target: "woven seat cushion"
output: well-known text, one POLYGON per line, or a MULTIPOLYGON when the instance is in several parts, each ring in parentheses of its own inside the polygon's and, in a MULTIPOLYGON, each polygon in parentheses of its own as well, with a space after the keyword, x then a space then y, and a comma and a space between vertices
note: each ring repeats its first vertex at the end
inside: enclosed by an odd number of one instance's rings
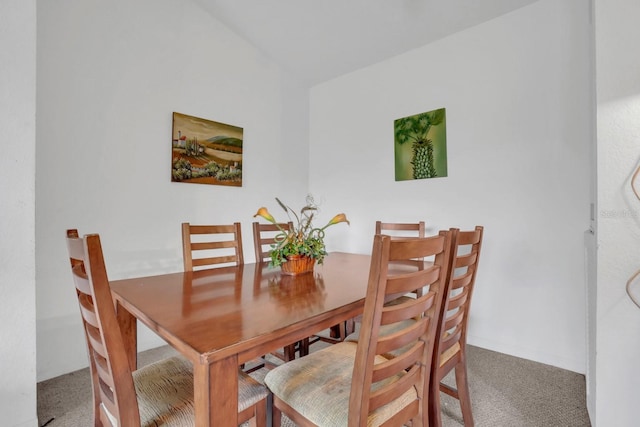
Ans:
MULTIPOLYGON (((303 416, 318 426, 347 426, 348 420, 350 391, 357 344, 350 342, 343 342, 331 346, 299 359, 294 360, 272 370, 265 376, 265 382, 273 393, 303 416)), ((412 388, 399 398, 369 414, 367 426, 379 426, 404 407, 417 398, 416 390, 412 388)), ((373 385, 372 390, 376 390, 394 379, 387 379, 373 385)), ((376 356, 375 364, 388 360, 381 356, 376 356)))
POLYGON ((440 359, 440 366, 444 365, 447 361, 457 354, 461 349, 460 343, 456 342, 454 345, 441 354, 440 359))
POLYGON ((413 297, 409 295, 404 295, 397 298, 392 299, 386 302, 384 305, 388 307, 388 306, 392 306, 401 304, 407 302, 411 300, 415 301, 416 298, 414 293, 413 297))
MULTIPOLYGON (((386 325, 383 325, 380 327, 379 336, 382 337, 386 336, 408 327, 416 321, 412 319, 408 319, 403 321, 386 325)), ((359 338, 359 330, 345 337, 345 341, 358 343, 359 338)))
MULTIPOLYGON (((404 321, 387 325, 380 326, 380 336, 383 336, 391 334, 410 325, 414 320, 409 319, 404 321)), ((453 346, 446 350, 440 357, 440 367, 460 351, 460 345, 457 341, 453 346)), ((396 357, 412 346, 409 343, 408 345, 399 349, 390 352, 384 355, 385 357, 390 358, 396 357)), ((352 342, 356 343, 359 339, 359 330, 345 337, 345 342, 352 342)))
MULTIPOLYGON (((383 325, 380 327, 379 336, 383 337, 394 333, 398 331, 408 327, 416 321, 412 319, 408 319, 403 321, 387 325, 383 325)), ((396 357, 411 348, 414 345, 411 343, 405 346, 398 349, 392 351, 387 354, 384 354, 384 357, 388 358, 392 358, 396 357)), ((350 342, 358 342, 359 338, 359 330, 345 337, 345 341, 350 342)))
MULTIPOLYGON (((193 389, 194 391, 192 364, 187 360, 179 356, 166 359, 146 366, 133 373, 142 427, 146 427, 163 425, 192 427, 195 421, 194 412, 193 389)), ((247 408, 267 396, 266 388, 247 375, 241 372, 239 376, 239 386, 238 409, 240 411, 247 408)), ((117 425, 113 416, 107 412, 113 424, 117 425)))

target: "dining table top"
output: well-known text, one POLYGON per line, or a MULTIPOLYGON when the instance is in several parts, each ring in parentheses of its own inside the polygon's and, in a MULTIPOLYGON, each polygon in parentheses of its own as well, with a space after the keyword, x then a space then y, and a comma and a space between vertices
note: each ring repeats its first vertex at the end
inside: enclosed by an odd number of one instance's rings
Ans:
POLYGON ((371 256, 336 252, 329 254, 321 265, 316 265, 313 272, 292 276, 284 275, 279 268, 270 267, 267 263, 255 263, 191 272, 182 272, 110 281, 118 319, 131 369, 137 369, 137 321, 142 322, 192 362, 194 373, 195 426, 238 426, 238 366, 362 314, 367 288, 371 256))
POLYGON ((324 329, 332 317, 361 312, 367 287, 370 256, 337 252, 328 255, 322 264, 316 265, 313 272, 294 276, 283 275, 279 267, 271 267, 266 263, 254 263, 190 272, 182 272, 110 281, 111 289, 117 303, 196 363, 208 363, 235 354, 239 355, 239 364, 261 355, 267 343, 288 336, 285 340, 302 339, 304 335, 324 329))

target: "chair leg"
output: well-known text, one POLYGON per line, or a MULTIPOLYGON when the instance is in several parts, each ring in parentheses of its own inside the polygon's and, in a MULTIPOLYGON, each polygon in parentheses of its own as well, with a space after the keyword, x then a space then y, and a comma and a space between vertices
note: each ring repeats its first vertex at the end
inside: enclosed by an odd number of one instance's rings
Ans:
POLYGON ((463 357, 457 365, 456 364, 455 371, 456 385, 462 414, 465 427, 473 427, 474 425, 469 389, 468 384, 465 358, 463 357))
POLYGON ((255 414, 254 418, 250 422, 250 427, 267 427, 267 404, 266 399, 264 399, 257 403, 255 409, 255 414))
POLYGON ((436 373, 432 373, 430 381, 430 389, 428 403, 428 411, 429 427, 442 427, 441 409, 440 388, 440 379, 436 373))
POLYGON ((355 319, 350 319, 346 321, 345 326, 345 337, 355 331, 355 319))
POLYGON ((347 320, 346 322, 342 322, 339 324, 330 327, 330 334, 329 336, 336 341, 342 341, 346 338, 348 327, 347 320))
POLYGON ((340 335, 340 329, 338 324, 331 326, 329 329, 329 337, 332 339, 338 339, 340 335))
POLYGON ((287 362, 295 359, 296 345, 297 344, 291 344, 284 347, 284 361, 287 362))
POLYGON ((303 357, 309 354, 309 349, 310 343, 309 338, 304 338, 304 339, 298 342, 298 347, 299 357, 303 357))
POLYGON ((282 416, 282 412, 274 405, 272 411, 272 427, 281 427, 282 416))
POLYGON ((338 326, 338 335, 339 333, 338 339, 343 342, 346 337, 346 322, 341 322, 338 326))

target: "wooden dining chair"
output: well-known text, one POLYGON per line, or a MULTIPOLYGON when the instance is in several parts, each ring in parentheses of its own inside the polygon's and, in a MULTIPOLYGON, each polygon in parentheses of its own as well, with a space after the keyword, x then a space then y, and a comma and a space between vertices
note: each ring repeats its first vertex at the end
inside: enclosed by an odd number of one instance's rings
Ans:
MULTIPOLYGON (((180 356, 159 361, 136 370, 131 368, 117 319, 110 289, 99 234, 90 234, 80 238, 76 229, 67 230, 67 247, 87 344, 93 393, 94 426, 130 426, 134 427, 156 425, 179 426, 191 426, 195 423, 193 394, 194 390, 192 363, 180 356)), ((239 373, 239 400, 238 409, 240 422, 251 420, 254 426, 266 426, 266 399, 268 392, 263 386, 245 374, 239 373)))
MULTIPOLYGON (((376 221, 375 226, 375 234, 382 234, 389 235, 392 239, 403 238, 421 238, 425 237, 425 223, 422 221, 415 223, 396 223, 376 221)), ((344 329, 340 329, 337 334, 334 330, 333 335, 341 341, 345 340, 355 342, 359 341, 359 332, 355 325, 361 322, 362 316, 356 317, 345 322, 344 329)), ((395 263, 413 266, 418 269, 424 269, 424 258, 416 258, 418 259, 400 260, 395 263)), ((388 305, 397 304, 402 302, 407 298, 412 298, 416 295, 421 295, 422 291, 420 288, 411 293, 414 296, 400 296, 387 302, 388 305)))
POLYGON ((260 223, 256 221, 252 223, 253 230, 254 246, 256 261, 258 263, 270 261, 270 252, 273 246, 276 242, 277 235, 283 231, 287 231, 293 228, 293 222, 273 224, 272 223, 266 224, 260 223))
POLYGON ((193 271, 194 269, 209 268, 225 265, 240 265, 244 264, 241 229, 241 224, 237 222, 233 224, 223 225, 195 225, 185 222, 182 226, 183 260, 185 271, 193 271))
POLYGON ((376 235, 374 239, 368 286, 359 341, 338 343, 273 369, 265 376, 265 382, 273 394, 273 421, 275 426, 280 425, 283 412, 296 424, 303 426, 399 426, 410 422, 414 426, 428 426, 428 407, 430 371, 438 320, 445 288, 450 276, 452 248, 457 236, 457 229, 440 235, 415 239, 392 239, 388 236, 376 235), (389 264, 394 261, 434 255, 434 264, 422 270, 412 269, 393 275, 389 275, 389 264), (395 306, 385 306, 384 301, 391 295, 407 293, 419 287, 429 287, 423 296, 395 306), (379 334, 381 326, 393 325, 395 333, 385 336, 379 334), (383 354, 402 348, 399 356, 388 360, 383 354))
MULTIPOLYGON (((270 255, 271 245, 275 244, 277 240, 277 235, 284 230, 287 231, 293 228, 293 222, 273 224, 263 224, 256 221, 252 223, 254 245, 254 249, 256 258, 256 263, 265 263, 270 261, 270 255)), ((297 352, 301 357, 309 353, 309 339, 306 338, 293 344, 285 346, 282 352, 278 351, 271 354, 286 362, 294 359, 297 352)), ((274 365, 267 365, 272 367, 274 365)))
POLYGON ((376 221, 375 228, 375 234, 387 234, 393 237, 425 237, 425 223, 422 221, 415 223, 396 223, 376 221))
MULTIPOLYGON (((420 221, 415 223, 400 223, 376 221, 375 228, 375 234, 385 234, 389 235, 393 238, 408 237, 416 237, 420 238, 425 237, 426 230, 424 221, 420 221)), ((404 260, 402 262, 410 265, 414 265, 419 269, 424 268, 424 258, 416 258, 418 259, 404 260)), ((402 302, 405 297, 402 297, 391 302, 391 304, 402 302)), ((422 290, 418 289, 412 294, 421 295, 422 290)))
POLYGON ((478 226, 472 231, 459 231, 457 241, 453 255, 452 276, 448 291, 444 299, 438 327, 438 339, 436 343, 431 376, 431 398, 429 402, 430 421, 432 426, 441 426, 442 422, 439 392, 443 392, 459 400, 465 427, 470 427, 474 425, 467 375, 466 360, 466 339, 468 322, 473 290, 476 278, 483 237, 483 226, 478 226), (451 370, 455 371, 456 388, 450 387, 441 381, 451 370))

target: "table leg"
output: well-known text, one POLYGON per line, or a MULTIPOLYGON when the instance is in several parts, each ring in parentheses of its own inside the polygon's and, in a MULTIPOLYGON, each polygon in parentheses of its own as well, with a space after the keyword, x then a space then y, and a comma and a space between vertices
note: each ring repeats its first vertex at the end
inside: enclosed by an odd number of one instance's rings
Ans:
POLYGON ((137 319, 123 307, 122 307, 116 299, 116 315, 120 328, 128 358, 130 367, 132 371, 137 370, 137 319))
POLYGON ((194 367, 194 391, 196 426, 201 427, 209 426, 232 427, 237 427, 238 423, 238 362, 237 355, 208 364, 197 363, 194 367))

